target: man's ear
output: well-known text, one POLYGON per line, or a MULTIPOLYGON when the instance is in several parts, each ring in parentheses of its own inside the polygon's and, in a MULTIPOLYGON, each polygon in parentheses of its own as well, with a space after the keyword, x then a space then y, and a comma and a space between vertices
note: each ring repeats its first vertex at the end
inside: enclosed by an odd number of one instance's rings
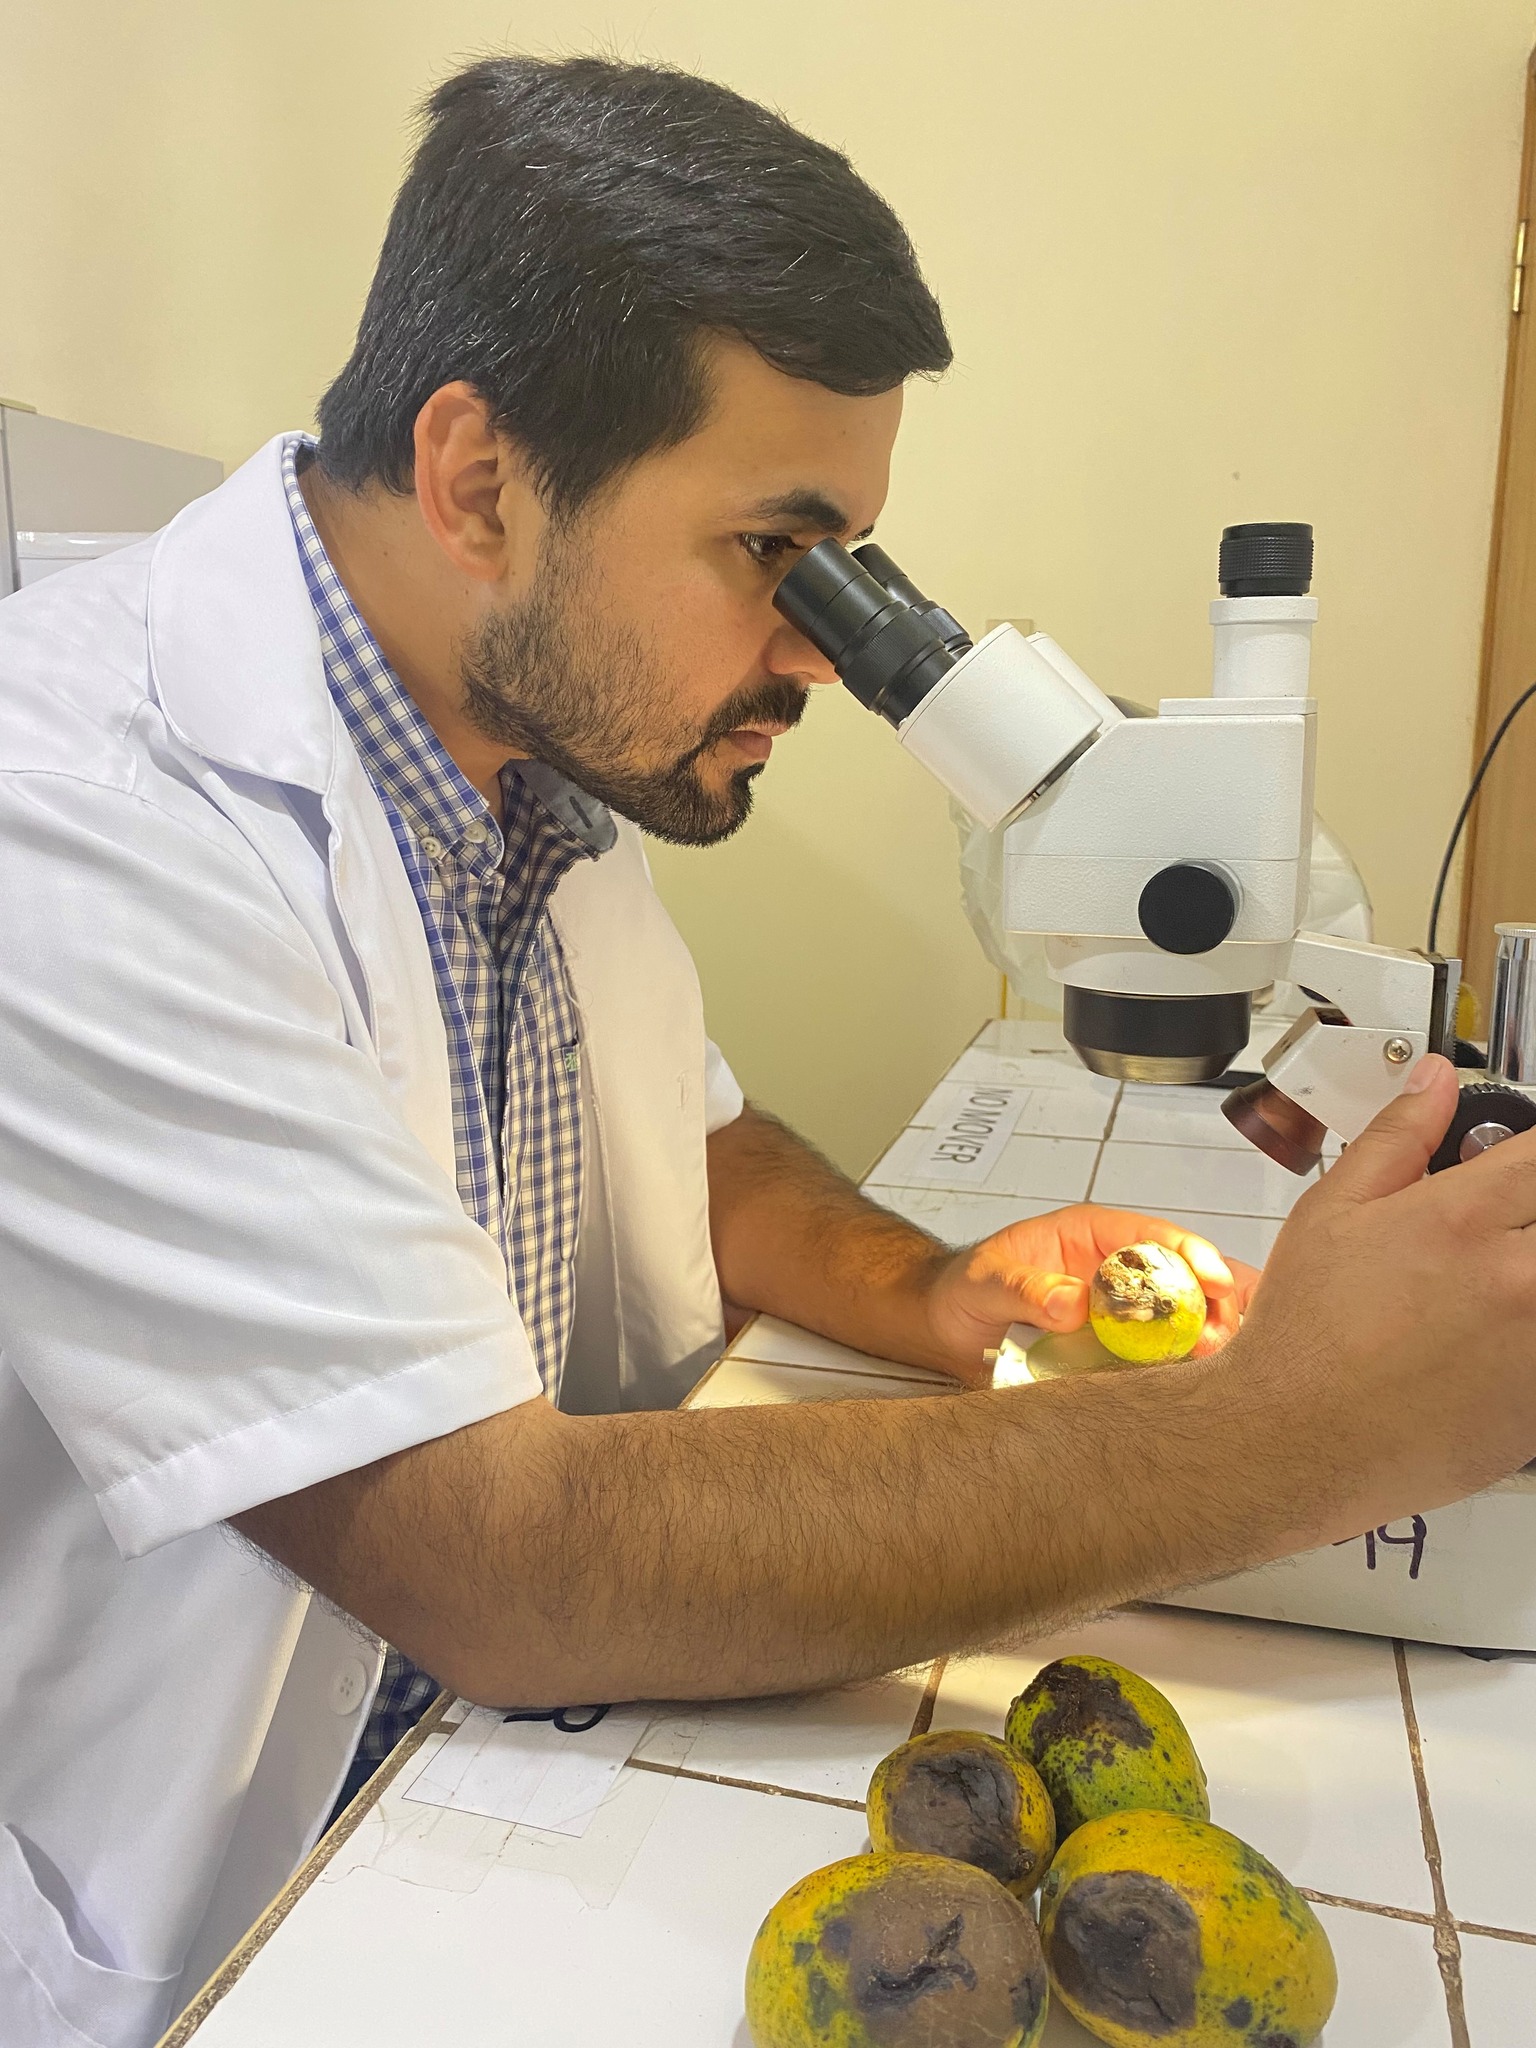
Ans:
POLYGON ((474 582, 505 584, 510 592, 525 589, 534 577, 540 539, 548 519, 522 452, 495 428, 487 401, 462 379, 436 389, 417 413, 413 431, 415 496, 426 528, 454 570, 474 582))

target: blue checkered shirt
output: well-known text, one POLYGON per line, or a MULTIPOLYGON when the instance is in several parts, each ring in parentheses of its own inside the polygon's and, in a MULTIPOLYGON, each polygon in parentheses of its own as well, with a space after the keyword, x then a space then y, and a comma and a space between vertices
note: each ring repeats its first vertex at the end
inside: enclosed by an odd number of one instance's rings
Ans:
MULTIPOLYGON (((515 763, 503 772, 501 820, 462 774, 393 672, 326 556, 298 486, 299 463, 313 444, 295 435, 284 449, 283 476, 305 578, 317 622, 327 684, 391 826, 427 935, 448 1046, 458 1190, 465 1209, 497 1242, 546 1393, 556 1400, 571 1328, 582 1169, 579 1026, 548 904, 555 887, 576 862, 608 850, 617 834, 605 808, 538 763, 515 763)), ((436 1695, 436 1682, 391 1649, 344 1797, 350 1797, 436 1695)))

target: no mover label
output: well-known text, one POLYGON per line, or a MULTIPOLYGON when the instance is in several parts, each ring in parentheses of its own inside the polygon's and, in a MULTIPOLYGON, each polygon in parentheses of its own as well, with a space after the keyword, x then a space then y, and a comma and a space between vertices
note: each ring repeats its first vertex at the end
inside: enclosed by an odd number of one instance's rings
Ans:
POLYGON ((923 1133, 924 1143, 910 1172, 912 1182, 950 1187, 980 1185, 987 1181, 1015 1127, 1030 1090, 1023 1087, 978 1085, 962 1088, 958 1102, 948 1106, 944 1120, 932 1131, 923 1133))

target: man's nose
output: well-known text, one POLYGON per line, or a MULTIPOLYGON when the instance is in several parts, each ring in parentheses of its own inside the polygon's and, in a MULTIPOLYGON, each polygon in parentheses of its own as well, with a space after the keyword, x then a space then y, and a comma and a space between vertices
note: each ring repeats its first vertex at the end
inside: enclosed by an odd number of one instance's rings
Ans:
POLYGON ((839 680, 835 666, 807 638, 786 621, 781 621, 771 636, 766 651, 765 665, 772 674, 812 686, 832 684, 839 680))

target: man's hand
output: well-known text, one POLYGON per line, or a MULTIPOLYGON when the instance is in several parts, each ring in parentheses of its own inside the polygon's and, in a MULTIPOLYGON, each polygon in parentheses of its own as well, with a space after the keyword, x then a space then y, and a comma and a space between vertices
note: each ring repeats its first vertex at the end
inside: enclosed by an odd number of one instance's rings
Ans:
POLYGON ((1153 1239, 1186 1257, 1208 1297, 1208 1323, 1196 1355, 1213 1352, 1235 1332, 1257 1277, 1251 1268, 1226 1261, 1210 1243, 1159 1219, 1081 1204, 1013 1226, 958 1254, 907 1220, 875 1204, 793 1132, 749 1104, 741 1117, 709 1139, 710 1215, 717 1267, 727 1301, 771 1313, 866 1352, 944 1371, 970 1385, 985 1384, 990 1372, 983 1354, 998 1345, 1011 1322, 1023 1321, 1060 1334, 1080 1328, 1088 1318, 1088 1281, 1105 1256, 1133 1242, 1153 1239))
POLYGON ((1457 1077, 1449 1062, 1432 1055, 1421 1061, 1404 1090, 1297 1204, 1274 1247, 1239 1335, 1213 1364, 1251 1396, 1274 1403, 1277 1432, 1310 1442, 1314 1458, 1298 1497, 1299 1507, 1316 1489, 1353 1502, 1347 1520, 1334 1521, 1311 1541, 1348 1536, 1407 1512, 1430 1510, 1489 1484, 1536 1456, 1536 1132, 1515 1138, 1472 1161, 1427 1179, 1424 1171, 1457 1106, 1457 1077))
POLYGON ((1154 1241, 1181 1255, 1190 1266, 1207 1297, 1207 1323, 1194 1355, 1207 1356, 1234 1335, 1260 1275, 1242 1262, 1227 1261, 1208 1241, 1163 1220, 1083 1203, 1019 1222, 956 1255, 932 1274, 927 1293, 927 1318, 935 1346, 952 1375, 970 1384, 985 1383, 989 1373, 982 1354, 998 1345, 1011 1322, 1023 1322, 1061 1335, 1081 1328, 1088 1319, 1090 1278, 1105 1257, 1131 1243, 1154 1241))

